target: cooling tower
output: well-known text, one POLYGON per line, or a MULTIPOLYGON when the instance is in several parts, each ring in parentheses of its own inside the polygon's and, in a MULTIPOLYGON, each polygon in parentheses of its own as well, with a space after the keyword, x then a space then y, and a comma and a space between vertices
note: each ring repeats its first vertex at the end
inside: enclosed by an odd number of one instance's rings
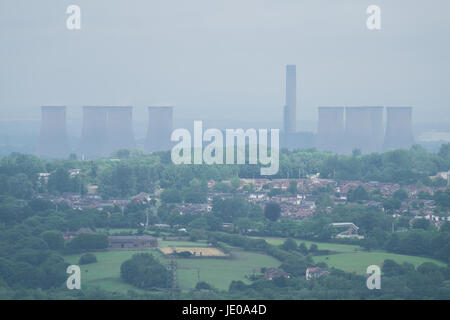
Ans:
POLYGON ((296 65, 286 65, 286 103, 284 115, 284 127, 287 135, 292 134, 296 132, 296 65))
POLYGON ((383 107, 346 107, 346 145, 345 152, 350 153, 355 149, 359 149, 364 153, 380 152, 382 148, 383 138, 383 107))
POLYGON ((344 107, 319 107, 318 110, 319 116, 318 129, 316 139, 316 146, 318 150, 327 151, 331 151, 335 153, 339 153, 344 152, 345 127, 344 122, 344 107))
POLYGON ((98 157, 105 156, 106 149, 107 127, 107 116, 108 108, 99 106, 85 106, 83 109, 83 126, 80 144, 78 150, 78 154, 85 159, 90 159, 98 157))
POLYGON ((41 122, 40 135, 38 141, 37 152, 38 156, 46 158, 65 158, 70 154, 71 148, 70 149, 66 125, 66 106, 41 106, 41 122))
POLYGON ((106 146, 105 150, 107 155, 112 155, 110 154, 121 149, 125 149, 132 150, 136 148, 133 130, 132 117, 132 113, 133 107, 127 106, 120 106, 116 107, 108 107, 107 123, 106 130, 107 134, 106 141, 106 146))
POLYGON ((147 135, 146 139, 145 148, 148 152, 165 151, 170 150, 172 144, 170 139, 173 127, 173 106, 152 106, 148 108, 149 119, 147 135))
POLYGON ((414 141, 412 130, 412 107, 387 107, 387 124, 385 137, 384 142, 384 150, 398 149, 403 148, 409 148, 413 145, 414 141))
POLYGON ((368 109, 370 124, 371 135, 370 142, 364 152, 370 153, 377 152, 382 152, 384 134, 383 119, 383 107, 365 107, 368 109))

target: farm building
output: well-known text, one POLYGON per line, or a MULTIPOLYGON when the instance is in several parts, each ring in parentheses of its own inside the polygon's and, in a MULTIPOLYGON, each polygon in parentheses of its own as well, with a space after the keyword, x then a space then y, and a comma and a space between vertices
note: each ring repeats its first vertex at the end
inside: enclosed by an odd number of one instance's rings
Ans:
POLYGON ((358 228, 354 223, 350 222, 343 222, 341 223, 332 223, 331 226, 335 228, 338 228, 345 229, 344 231, 336 235, 336 238, 350 238, 363 239, 364 237, 365 236, 358 235, 359 226, 358 228))
POLYGON ((108 236, 110 248, 137 248, 135 249, 142 248, 156 248, 158 244, 157 238, 150 236, 145 235, 141 236, 108 236))
POLYGON ((278 268, 268 268, 264 273, 264 278, 268 280, 271 280, 282 277, 286 278, 290 278, 289 274, 278 268))

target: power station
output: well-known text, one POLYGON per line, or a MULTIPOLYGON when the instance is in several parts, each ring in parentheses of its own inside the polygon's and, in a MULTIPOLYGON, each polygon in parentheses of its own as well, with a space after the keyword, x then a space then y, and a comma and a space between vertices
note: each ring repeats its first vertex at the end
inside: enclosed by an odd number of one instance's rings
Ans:
POLYGON ((319 107, 318 110, 319 116, 318 129, 316 139, 316 149, 324 151, 330 151, 336 153, 342 153, 344 149, 345 130, 344 107, 319 107))
POLYGON ((313 134, 310 132, 301 132, 297 131, 296 120, 297 122, 297 94, 296 65, 286 65, 285 96, 285 104, 283 108, 283 129, 281 133, 281 147, 290 149, 305 148, 313 148, 313 134))
POLYGON ((383 107, 372 107, 369 106, 365 107, 346 107, 346 124, 345 143, 346 145, 345 150, 347 154, 353 151, 351 150, 358 149, 365 153, 380 152, 382 148, 383 138, 383 107))
POLYGON ((383 107, 379 106, 375 107, 367 107, 369 116, 369 120, 368 124, 370 128, 371 136, 370 142, 364 151, 367 153, 380 152, 382 151, 383 143, 384 128, 383 123, 383 107))
POLYGON ((414 144, 414 139, 412 129, 412 107, 387 107, 387 120, 386 133, 384 141, 384 150, 398 149, 403 148, 409 148, 414 144))
POLYGON ((64 158, 69 156, 71 150, 68 137, 66 123, 66 106, 41 106, 41 125, 37 148, 37 153, 40 157, 49 158, 64 158))
POLYGON ((147 135, 145 145, 145 150, 149 152, 164 151, 170 150, 172 145, 171 140, 171 135, 173 128, 173 106, 149 106, 148 109, 148 116, 149 114, 147 135))
MULTIPOLYGON (((286 80, 285 105, 283 109, 283 116, 282 147, 290 149, 299 148, 310 148, 314 146, 319 150, 337 153, 350 154, 357 148, 363 153, 376 153, 393 149, 410 148, 414 142, 412 127, 412 107, 387 107, 387 119, 386 130, 384 130, 383 112, 384 106, 360 106, 356 107, 332 106, 326 106, 318 107, 318 124, 317 133, 314 137, 312 132, 298 132, 296 126, 297 85, 295 65, 286 65, 286 80)), ((83 111, 83 127, 77 154, 83 159, 89 159, 108 156, 121 149, 136 150, 136 144, 133 128, 133 106, 84 106, 83 111)), ((43 106, 41 127, 37 150, 39 156, 50 158, 58 158, 68 156, 71 150, 66 127, 66 106, 43 106)), ((148 152, 168 151, 172 148, 171 136, 173 128, 173 106, 148 106, 148 124, 146 136, 143 148, 148 152)))
POLYGON ((383 107, 379 106, 362 106, 360 107, 345 107, 345 115, 344 112, 344 107, 318 107, 318 113, 319 117, 317 134, 316 135, 316 148, 319 150, 348 154, 357 149, 366 154, 375 152, 377 153, 393 149, 406 148, 411 147, 414 142, 412 130, 412 107, 387 107, 387 123, 386 130, 384 130, 383 119, 383 107))
POLYGON ((84 159, 90 159, 107 155, 105 146, 107 134, 108 107, 96 106, 85 106, 83 109, 83 126, 80 144, 78 150, 78 154, 84 159))
POLYGON ((132 119, 133 107, 129 106, 115 106, 111 107, 108 107, 108 111, 106 131, 106 154, 109 155, 112 153, 121 149, 127 149, 131 150, 136 148, 136 144, 134 136, 132 119))
POLYGON ((286 135, 294 134, 296 131, 296 65, 286 65, 286 96, 285 94, 286 103, 284 109, 284 131, 286 135))
MULTIPOLYGON (((109 156, 114 152, 123 149, 131 150, 136 149, 136 144, 133 127, 133 107, 129 106, 83 106, 83 123, 80 141, 76 152, 83 159, 91 159, 109 156)), ((37 151, 38 156, 49 158, 63 158, 71 154, 66 126, 66 106, 50 107, 44 106, 42 110, 41 128, 37 151)), ((173 128, 173 106, 155 107, 148 107, 148 128, 144 149, 150 152, 171 150, 171 135, 173 128)))

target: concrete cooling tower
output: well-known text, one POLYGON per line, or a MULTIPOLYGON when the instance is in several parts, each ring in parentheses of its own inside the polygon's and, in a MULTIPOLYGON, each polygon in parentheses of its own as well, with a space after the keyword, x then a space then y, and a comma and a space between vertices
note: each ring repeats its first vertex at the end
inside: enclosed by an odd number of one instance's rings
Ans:
POLYGON ((107 123, 108 108, 100 106, 85 106, 83 109, 83 126, 80 144, 77 153, 84 159, 90 159, 105 156, 106 154, 107 123))
POLYGON ((41 122, 40 135, 38 141, 37 152, 38 156, 46 158, 66 158, 70 154, 71 148, 70 149, 66 125, 66 106, 41 106, 41 122))
POLYGON ((170 139, 173 128, 173 106, 152 106, 148 108, 148 113, 149 117, 148 128, 145 146, 145 150, 149 152, 166 151, 171 149, 172 143, 170 139))
POLYGON ((383 140, 383 107, 372 107, 346 107, 346 132, 345 136, 346 144, 345 152, 350 153, 355 149, 360 149, 362 153, 381 152, 383 140))
POLYGON ((365 107, 369 109, 368 110, 370 122, 371 136, 370 142, 365 151, 365 152, 369 153, 378 152, 376 153, 382 152, 384 134, 383 117, 383 107, 365 107))
POLYGON ((412 107, 387 107, 387 124, 385 137, 384 142, 384 150, 388 150, 405 148, 409 148, 414 144, 414 139, 412 129, 412 107))
POLYGON ((345 127, 344 120, 344 107, 319 107, 318 110, 319 117, 318 128, 316 139, 316 146, 318 150, 325 151, 330 151, 336 153, 340 153, 344 152, 345 127))
POLYGON ((115 107, 108 107, 106 143, 105 151, 108 156, 112 153, 121 149, 125 149, 132 150, 136 148, 136 145, 133 130, 132 117, 132 113, 133 107, 129 106, 119 106, 115 107))

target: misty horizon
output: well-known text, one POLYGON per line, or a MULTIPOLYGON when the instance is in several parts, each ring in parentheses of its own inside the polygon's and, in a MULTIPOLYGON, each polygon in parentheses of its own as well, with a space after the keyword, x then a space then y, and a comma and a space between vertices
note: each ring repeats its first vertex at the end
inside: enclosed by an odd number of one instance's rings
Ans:
POLYGON ((65 27, 67 1, 59 2, 46 0, 35 4, 22 1, 2 1, 0 14, 2 48, 0 52, 1 72, 0 119, 40 119, 39 106, 44 105, 68 105, 68 118, 81 118, 81 105, 135 105, 134 120, 146 119, 144 107, 157 104, 168 104, 176 106, 175 119, 201 119, 205 121, 233 120, 232 114, 239 113, 239 119, 251 123, 282 123, 286 64, 297 65, 297 130, 302 131, 301 123, 314 123, 317 119, 317 107, 325 105, 336 106, 376 105, 389 106, 411 105, 414 109, 413 122, 449 122, 448 104, 450 96, 444 85, 450 81, 449 45, 443 41, 450 28, 446 13, 450 7, 446 1, 427 3, 420 1, 377 1, 383 11, 382 30, 371 32, 365 26, 365 10, 371 1, 320 1, 301 3, 282 1, 277 3, 252 1, 243 4, 236 1, 153 3, 134 1, 125 3, 77 1, 82 10, 82 28, 78 31, 69 31, 65 27))

